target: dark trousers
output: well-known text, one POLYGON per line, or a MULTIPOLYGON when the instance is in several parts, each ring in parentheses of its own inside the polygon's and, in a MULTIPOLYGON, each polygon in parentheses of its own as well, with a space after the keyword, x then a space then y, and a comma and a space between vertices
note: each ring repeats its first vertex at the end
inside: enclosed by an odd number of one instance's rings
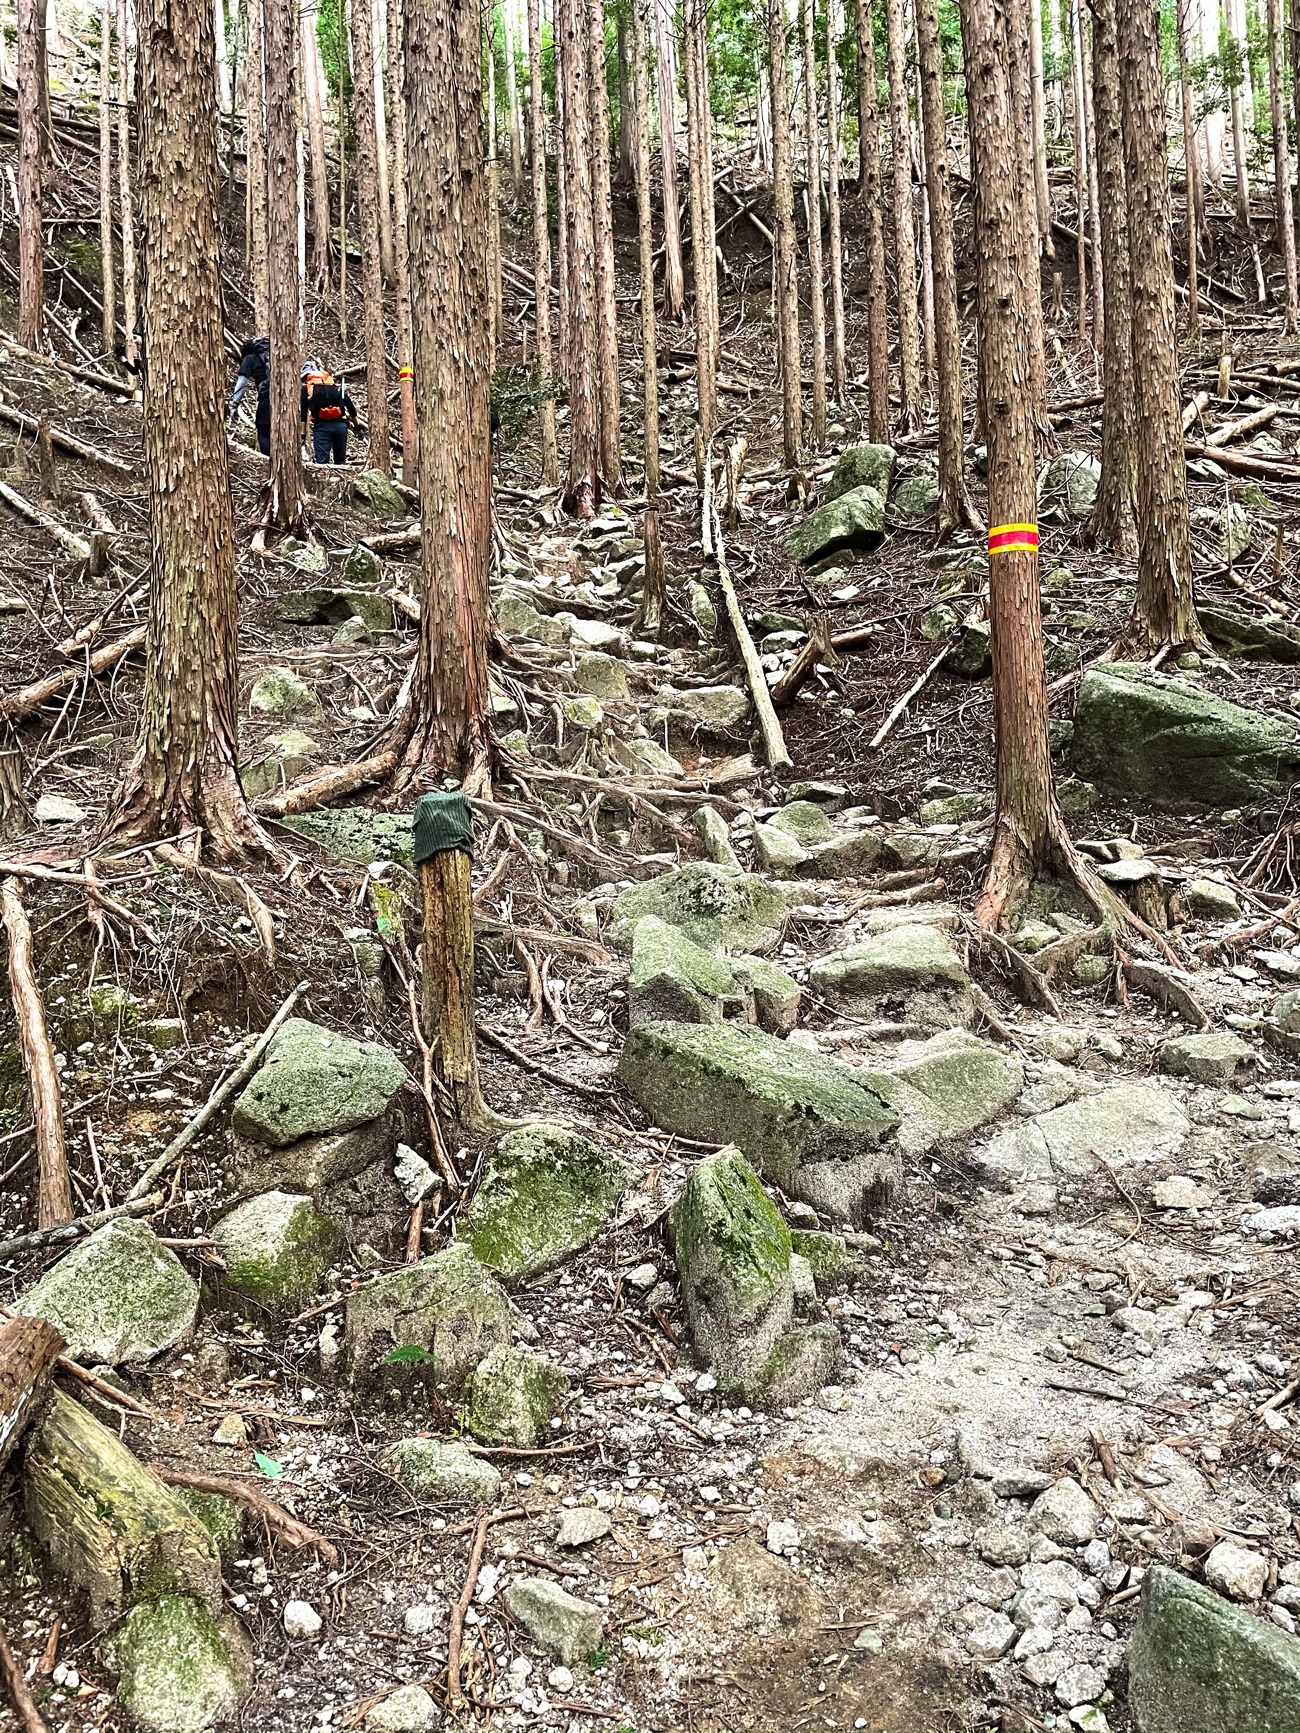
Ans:
POLYGON ((270 457, 270 409, 268 403, 264 416, 260 403, 255 421, 258 449, 261 454, 270 457))
POLYGON ((317 464, 345 464, 347 460, 348 428, 346 422, 340 421, 314 422, 312 426, 313 455, 317 464))

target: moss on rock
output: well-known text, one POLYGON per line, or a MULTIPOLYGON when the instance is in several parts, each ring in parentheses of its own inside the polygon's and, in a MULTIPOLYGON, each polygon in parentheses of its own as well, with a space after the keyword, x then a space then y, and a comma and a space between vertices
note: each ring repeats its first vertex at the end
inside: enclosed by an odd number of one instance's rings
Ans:
POLYGON ((476 1257, 509 1282, 554 1267, 587 1244, 604 1227, 627 1182, 627 1170, 615 1157, 580 1135, 555 1125, 537 1124, 516 1129, 499 1140, 468 1213, 465 1235, 476 1257))
POLYGON ((117 1701, 146 1733, 198 1733, 234 1715, 252 1683, 248 1642, 233 1619, 215 1619, 198 1600, 173 1595, 137 1604, 104 1642, 104 1658, 119 1675, 117 1701))
POLYGON ((143 1364, 187 1339, 198 1315, 199 1289, 171 1249, 162 1245, 146 1223, 122 1217, 99 1228, 62 1257, 16 1305, 17 1311, 46 1318, 64 1335, 69 1356, 83 1363, 127 1366, 143 1364))
POLYGON ((415 1496, 440 1501, 486 1505, 493 1501, 500 1489, 501 1475, 491 1463, 471 1453, 463 1444, 419 1437, 398 1440, 387 1452, 386 1463, 392 1473, 415 1496))
POLYGON ((609 940, 620 949, 631 950, 637 923, 650 913, 683 932, 696 944, 708 950, 766 952, 776 945, 784 928, 788 905, 784 893, 758 875, 737 874, 710 862, 698 862, 623 889, 614 902, 609 925, 609 940))
POLYGON ((407 1073, 391 1050, 377 1043, 359 1042, 300 1018, 289 1018, 268 1046, 265 1062, 235 1103, 232 1119, 234 1130, 250 1139, 279 1148, 305 1138, 349 1130, 384 1115, 407 1073))
POLYGON ((315 1294, 324 1271, 338 1247, 340 1236, 335 1225, 317 1212, 310 1197, 273 1190, 240 1205, 216 1225, 212 1234, 225 1265, 221 1283, 226 1292, 272 1311, 295 1308, 315 1294))
POLYGON ((484 1443, 527 1448, 534 1447, 558 1410, 568 1390, 568 1379, 559 1367, 528 1348, 503 1346, 493 1350, 476 1368, 469 1383, 465 1422, 472 1433, 484 1443))

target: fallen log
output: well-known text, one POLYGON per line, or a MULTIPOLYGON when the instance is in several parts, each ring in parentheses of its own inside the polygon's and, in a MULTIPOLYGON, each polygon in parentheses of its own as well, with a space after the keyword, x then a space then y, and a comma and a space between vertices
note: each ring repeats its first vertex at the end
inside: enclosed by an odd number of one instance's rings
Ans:
MULTIPOLYGON (((87 461, 134 480, 138 478, 136 467, 75 437, 59 428, 49 426, 48 435, 52 444, 87 461)), ((38 434, 41 425, 38 421, 7 404, 0 404, 0 419, 34 436, 38 434)))
POLYGON ((30 1692, 23 1669, 14 1654, 2 1627, 0 1627, 0 1674, 22 1733, 48 1733, 47 1725, 41 1715, 30 1692))
POLYGON ((792 762, 765 678, 760 659, 744 617, 727 564, 721 526, 714 503, 711 498, 707 506, 712 520, 714 552, 719 581, 730 626, 738 644, 747 682, 757 715, 769 768, 791 766, 792 762))
POLYGON ((114 667, 133 651, 144 647, 147 628, 142 625, 120 638, 88 655, 76 664, 28 685, 0 699, 0 719, 11 723, 19 721, 33 714, 52 699, 89 674, 99 675, 114 667))
POLYGON ((1208 448, 1218 448, 1265 427, 1275 419, 1279 412, 1277 406, 1273 405, 1255 411, 1217 429, 1206 438, 1205 443, 1208 448))
POLYGON ((1208 459, 1230 473, 1240 474, 1259 479, 1292 482, 1300 481, 1300 466, 1228 452, 1218 447, 1188 443, 1185 447, 1185 457, 1208 459))
POLYGON ((0 482, 0 500, 7 504, 16 513, 43 530, 67 552, 75 558, 87 561, 92 552, 89 543, 72 533, 5 483, 0 482))
POLYGON ((838 661, 829 629, 828 617, 822 612, 797 656, 771 689, 771 703, 778 709, 789 706, 819 666, 834 667, 838 661))
POLYGON ((0 343, 24 359, 61 372, 124 398, 134 397, 137 387, 133 384, 128 384, 99 372, 71 364, 58 358, 27 349, 7 332, 0 331, 0 343))
POLYGON ((38 1165, 37 1218, 39 1228, 55 1227, 71 1221, 73 1212, 64 1138, 61 1090, 46 1021, 44 1003, 35 974, 32 956, 32 936, 17 878, 7 877, 0 886, 0 913, 8 938, 10 988, 22 1057, 30 1091, 38 1165))
POLYGON ((196 1597, 215 1618, 222 1610, 220 1561, 213 1537, 150 1468, 141 1463, 120 1439, 76 1401, 56 1391, 49 1413, 29 1450, 23 1470, 23 1499, 27 1522, 59 1571, 88 1594, 92 1624, 99 1630, 112 1623, 137 1601, 175 1594, 196 1597))
POLYGON ((54 1367, 65 1346, 64 1339, 53 1325, 39 1317, 20 1316, 11 1318, 0 1327, 0 1466, 7 1462, 26 1427, 38 1411, 49 1387, 54 1367))

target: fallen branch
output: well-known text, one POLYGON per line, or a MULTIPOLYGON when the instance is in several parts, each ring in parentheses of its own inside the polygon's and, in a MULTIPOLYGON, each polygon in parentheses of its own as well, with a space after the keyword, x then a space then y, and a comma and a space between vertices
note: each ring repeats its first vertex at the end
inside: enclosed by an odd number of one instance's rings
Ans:
POLYGON ((827 615, 822 611, 795 659, 781 676, 771 690, 771 702, 778 710, 792 703, 804 685, 820 666, 834 667, 838 660, 833 645, 827 615))
POLYGON ((311 810, 368 785, 381 781, 397 767, 398 755, 396 749, 388 749, 372 757, 347 765, 325 767, 276 795, 254 802, 254 811, 268 817, 283 818, 311 810))
POLYGON ((607 1099, 609 1094, 609 1084, 593 1085, 565 1076, 525 1054, 484 1023, 478 1022, 475 1027, 479 1035, 503 1053, 513 1062, 529 1072, 543 1077, 561 1087, 586 1096, 607 1099))
MULTIPOLYGON (((134 480, 137 476, 136 468, 123 460, 84 442, 58 428, 48 426, 48 435, 52 444, 89 462, 134 480)), ((37 436, 41 423, 7 404, 0 404, 0 419, 18 427, 21 431, 37 436)))
POLYGON ((123 1215, 141 1215, 160 1205, 164 1199, 160 1193, 131 1199, 122 1204, 49 1227, 13 1237, 0 1243, 0 1262, 26 1252, 74 1240, 123 1215))
POLYGON ((416 523, 401 531, 382 533, 362 540, 362 545, 379 554, 397 551, 406 548, 419 546, 421 535, 420 524, 416 523))
POLYGON ((276 1537, 292 1550, 313 1546, 328 1564, 337 1565, 339 1555, 335 1546, 322 1535, 301 1522, 275 1501, 238 1479, 179 1470, 155 1465, 155 1471, 164 1484, 222 1496, 241 1504, 259 1518, 276 1537))
POLYGON ((1218 448, 1265 427, 1275 419, 1279 411, 1275 404, 1256 411, 1217 429, 1205 439, 1206 448, 1218 448))
POLYGON ((727 564, 721 526, 715 505, 711 499, 709 505, 718 578, 731 628, 738 644, 748 686, 756 711, 768 764, 772 768, 791 766, 793 762, 788 751, 755 645, 744 618, 727 564))
POLYGON ((0 719, 12 723, 30 716, 53 698, 89 674, 96 676, 115 666, 134 650, 142 648, 145 644, 147 627, 139 626, 123 637, 86 656, 81 662, 22 688, 0 699, 0 719))
POLYGON ((1203 389, 1198 391, 1184 408, 1182 412, 1181 423, 1184 434, 1188 431, 1211 402, 1209 390, 1203 389))
POLYGON ((463 1708, 466 1702, 461 1685, 461 1654, 465 1617, 470 1605, 480 1569, 490 1517, 480 1516, 476 1524, 465 1581, 460 1596, 452 1608, 449 1619, 446 1704, 449 1712, 454 1713, 463 1708))
POLYGON ((12 1650, 2 1626, 0 1626, 0 1673, 11 1704, 23 1733, 49 1733, 47 1725, 37 1708, 27 1684, 23 1671, 12 1650))
POLYGON ((90 545, 83 539, 75 535, 6 484, 0 481, 0 500, 9 505, 14 512, 43 530, 72 556, 82 560, 89 560, 91 552, 90 545))
POLYGON ((129 399, 135 395, 136 387, 91 369, 82 368, 52 356, 28 349, 7 333, 0 331, 0 339, 6 348, 27 360, 64 373, 116 395, 129 399))
POLYGON ((73 1216, 70 1183, 66 1158, 60 1085, 47 1027, 44 1004, 34 972, 31 929, 24 909, 18 880, 11 877, 0 883, 0 912, 9 942, 9 981, 22 1057, 30 1091, 38 1162, 37 1219, 40 1229, 69 1223, 73 1216))
POLYGON ((970 610, 958 627, 950 633, 936 655, 908 689, 900 696, 869 744, 869 750, 878 751, 911 703, 925 688, 943 663, 959 633, 982 619, 984 605, 982 596, 970 610))
POLYGON ((198 1136, 230 1096, 252 1075, 274 1035, 308 989, 308 982, 302 981, 290 992, 246 1057, 211 1093, 204 1105, 147 1169, 128 1194, 128 1202, 140 1198, 198 1136))
POLYGON ((1300 466, 1273 462, 1260 457, 1251 457, 1227 452, 1220 448, 1188 443, 1185 447, 1185 457, 1209 459, 1227 471, 1260 479, 1270 479, 1280 481, 1300 481, 1300 466))

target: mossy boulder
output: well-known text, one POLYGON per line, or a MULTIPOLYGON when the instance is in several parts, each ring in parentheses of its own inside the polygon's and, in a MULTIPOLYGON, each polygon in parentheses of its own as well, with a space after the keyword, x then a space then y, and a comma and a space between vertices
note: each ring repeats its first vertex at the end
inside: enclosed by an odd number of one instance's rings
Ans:
POLYGON ((1261 618, 1231 604, 1202 604, 1198 604, 1198 618, 1213 643, 1229 654, 1245 659, 1285 664, 1300 664, 1300 630, 1280 617, 1261 618))
POLYGON ((891 502, 892 514, 897 518, 914 521, 921 521, 929 518, 936 511, 939 498, 939 482, 937 465, 927 460, 916 465, 909 474, 899 482, 891 502))
POLYGON ((618 1077, 661 1128, 707 1141, 735 1143, 767 1179, 839 1220, 862 1221, 894 1192, 899 1178, 897 1154, 888 1144, 899 1117, 847 1067, 743 1025, 658 1022, 631 1030, 619 1061, 618 1077))
POLYGON ((729 733, 744 724, 750 713, 749 694, 735 685, 682 689, 669 689, 661 694, 661 701, 671 721, 705 733, 729 733))
POLYGON ((215 1225, 212 1236, 225 1265, 220 1285, 228 1295, 274 1312, 297 1310, 318 1291, 321 1276, 338 1248, 340 1236, 334 1224, 318 1213, 309 1196, 272 1191, 244 1202, 215 1225))
POLYGON ((794 1300, 790 1233, 753 1169, 737 1149, 729 1148, 705 1159, 694 1168, 668 1217, 684 1307, 696 1357, 713 1371, 723 1392, 781 1405, 797 1399, 830 1375, 839 1342, 793 1328, 794 1300))
POLYGON ((466 1217, 465 1235, 477 1259, 509 1282, 555 1267, 586 1245, 605 1227, 627 1183, 627 1170, 614 1156, 578 1134, 555 1125, 534 1124, 511 1131, 498 1141, 466 1217))
POLYGON ((616 658, 598 651, 592 651, 579 657, 574 673, 574 681, 581 692, 606 701, 626 702, 631 698, 625 663, 616 658))
POLYGON ((494 1348, 508 1346, 513 1328, 522 1321, 497 1279, 475 1256, 468 1243, 458 1242, 441 1252, 378 1277, 358 1288, 348 1297, 343 1352, 344 1369, 351 1383, 359 1389, 393 1389, 409 1393, 431 1390, 441 1395, 459 1396, 469 1374, 494 1348))
POLYGON ((279 616, 288 623, 305 624, 340 624, 354 618, 360 619, 369 631, 391 631, 394 627, 393 604, 389 599, 369 589, 352 587, 310 589, 282 594, 278 601, 279 616))
POLYGON ((245 794, 254 800, 279 789, 305 774, 311 768, 318 743, 310 736, 299 730, 289 729, 268 738, 264 744, 270 749, 262 759, 240 767, 240 778, 245 794))
POLYGON ((524 596, 515 590, 505 589, 497 600, 497 619, 502 631, 554 647, 562 647, 568 643, 569 635, 564 623, 544 615, 524 596))
POLYGON ((1291 1733, 1300 1725, 1300 1641, 1179 1573, 1159 1564, 1151 1564, 1143 1580, 1137 1624, 1128 1648, 1128 1700, 1142 1733, 1291 1733))
POLYGON ((1077 773, 1129 794, 1219 804, 1258 800, 1284 791, 1300 780, 1300 727, 1282 715, 1251 710, 1210 693, 1194 682, 1153 672, 1143 666, 1118 663, 1090 668, 1082 678, 1076 710, 1072 752, 1077 773))
POLYGON ((240 1135, 276 1148, 304 1139, 350 1130, 385 1114, 407 1073, 391 1050, 377 1043, 356 1041, 303 1019, 290 1018, 281 1026, 268 1047, 265 1062, 235 1102, 231 1124, 240 1135))
POLYGON ((200 1602, 187 1596, 170 1595, 136 1605, 103 1643, 104 1660, 119 1674, 116 1699, 145 1733, 196 1733, 234 1717, 250 1688, 252 1675, 248 1641, 233 1618, 215 1618, 200 1602))
POLYGON ((631 967, 629 973, 629 1017, 632 1024, 665 1019, 687 1022, 715 1022, 721 1014, 721 1000, 735 992, 735 975, 728 960, 693 943, 684 932, 655 915, 645 915, 637 923, 633 934, 631 967))
POLYGON ((567 698, 562 705, 565 720, 569 727, 580 733, 598 732, 604 724, 604 712, 597 698, 583 695, 567 698))
POLYGON ((785 832, 806 848, 810 848, 833 839, 836 833, 833 825, 822 807, 811 800, 796 800, 790 802, 774 815, 770 822, 773 827, 785 832))
POLYGON ((958 793, 953 795, 935 798, 925 802, 919 808, 918 817, 921 824, 927 826, 939 824, 960 824, 965 820, 988 812, 990 804, 989 796, 977 793, 958 793))
POLYGON ((1185 1077, 1204 1084, 1225 1085, 1233 1078, 1239 1067, 1251 1065, 1257 1056, 1249 1044, 1231 1031, 1207 1031, 1177 1037, 1162 1044, 1159 1054, 1159 1069, 1165 1074, 1185 1077))
POLYGON ((962 1029, 950 1029, 921 1042, 907 1043, 889 1072, 922 1093, 928 1104, 923 1114, 939 1139, 958 1137, 992 1120, 1021 1094, 1026 1083, 1022 1061, 962 1029))
POLYGON ((944 659, 943 667, 946 672, 967 679, 985 679, 992 673, 991 629, 986 622, 973 622, 963 627, 944 659))
POLYGON ((549 1578, 519 1575, 510 1581, 503 1596, 508 1612, 529 1634, 534 1641, 553 1652, 567 1668, 590 1659, 602 1648, 605 1615, 600 1607, 577 1598, 549 1578))
POLYGON ((305 574, 320 575, 328 571, 328 556, 324 549, 317 544, 288 535, 284 537, 275 550, 277 557, 305 574))
POLYGON ((358 543, 347 553, 341 573, 344 588, 349 589, 372 589, 382 580, 382 563, 379 556, 363 543, 358 543))
POLYGON ((560 1367, 526 1347, 502 1347, 495 1349, 477 1365, 469 1382, 465 1420, 470 1431, 484 1443, 526 1448, 535 1446, 556 1414, 568 1390, 568 1380, 560 1367))
POLYGON ((884 531, 885 499, 882 492, 870 484, 862 484, 828 500, 809 514, 785 539, 784 551, 791 560, 804 564, 850 548, 872 548, 880 542, 884 531))
POLYGON ((788 905, 784 893, 760 876, 734 873, 711 862, 697 862, 621 890, 612 908, 608 934, 611 944, 630 952, 637 923, 647 914, 656 915, 703 948, 721 951, 767 952, 776 946, 784 929, 788 905))
POLYGON ((833 501, 861 486, 869 486, 883 497, 887 496, 893 475, 896 458, 895 448, 885 444, 862 443, 846 447, 839 455, 831 480, 826 489, 826 501, 833 501))
POLYGON ((974 1012, 969 979, 962 961, 945 935, 933 926, 915 922, 870 935, 859 943, 818 959, 808 971, 811 988, 838 1007, 870 1019, 885 1019, 942 1029, 971 1022, 974 1012))
POLYGON ((171 1249, 160 1244, 152 1229, 143 1222, 123 1217, 103 1225, 62 1257, 15 1305, 17 1311, 44 1318, 58 1329, 67 1343, 66 1353, 81 1363, 117 1366, 141 1365, 187 1340, 194 1327, 199 1305, 199 1289, 171 1249))
POLYGON ((386 1161, 391 1165, 396 1139, 388 1116, 344 1132, 306 1139, 274 1149, 262 1144, 239 1139, 226 1170, 228 1182, 241 1197, 275 1190, 310 1195, 321 1209, 326 1192, 340 1182, 352 1179, 374 1164, 386 1161))
POLYGON ((202 1525, 215 1540, 222 1564, 228 1566, 243 1552, 245 1521, 244 1508, 220 1494, 177 1486, 173 1491, 176 1498, 202 1525))
POLYGON ((774 1035, 785 1035, 797 1025, 802 998, 802 989, 799 983, 785 971, 767 960, 756 957, 741 955, 731 959, 736 983, 752 1002, 754 1020, 762 1030, 774 1035))
POLYGON ((413 856, 412 823, 408 816, 373 811, 358 807, 299 814, 284 819, 285 826, 340 858, 366 865, 385 860, 410 862, 413 856))
POLYGON ((851 1278, 857 1265, 857 1257, 842 1234, 815 1229, 798 1228, 791 1230, 792 1256, 802 1257, 809 1266, 818 1289, 824 1291, 845 1285, 851 1278))
POLYGON ((463 1444, 422 1437, 414 1437, 396 1441, 385 1454, 386 1467, 414 1497, 442 1502, 488 1505, 495 1499, 501 1487, 501 1475, 491 1463, 471 1453, 463 1444))
POLYGON ((377 469, 370 468, 360 473, 354 480, 354 489, 357 496, 368 509, 377 515, 387 519, 407 515, 407 505, 402 495, 387 476, 377 469))
POLYGON ((264 671, 254 683, 249 696, 250 709, 263 715, 289 717, 318 712, 320 707, 319 702, 311 688, 292 669, 272 668, 264 671))
POLYGON ((1068 516, 1083 517, 1092 508, 1099 487, 1101 468, 1099 461, 1093 454, 1080 450, 1067 450, 1057 454, 1045 467, 1039 485, 1040 513, 1046 521, 1062 521, 1068 516))
POLYGON ((800 841, 788 831, 770 823, 756 825, 753 832, 754 848, 757 862, 765 872, 784 879, 794 878, 810 857, 808 851, 800 841))

